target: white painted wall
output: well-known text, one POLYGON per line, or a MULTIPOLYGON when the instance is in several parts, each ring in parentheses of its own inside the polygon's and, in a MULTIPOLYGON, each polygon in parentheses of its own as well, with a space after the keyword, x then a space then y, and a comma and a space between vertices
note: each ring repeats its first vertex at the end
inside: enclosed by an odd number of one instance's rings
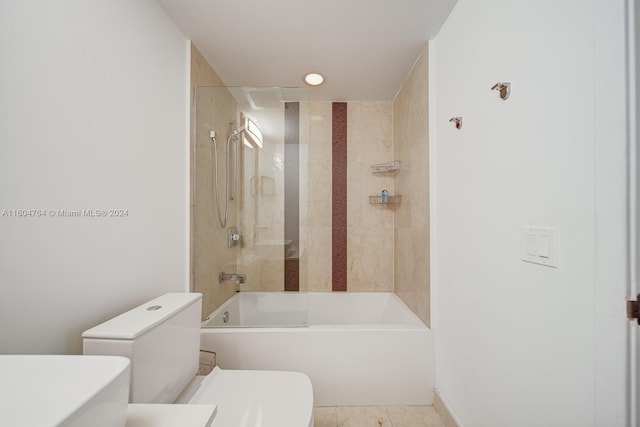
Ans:
POLYGON ((85 329, 164 292, 188 290, 188 90, 187 41, 154 0, 100 0, 96 1, 66 0, 62 2, 9 0, 0 2, 0 213, 5 209, 128 209, 128 218, 9 217, 0 215, 0 353, 80 353, 81 347, 80 333, 85 329))
POLYGON ((432 172, 434 252, 432 261, 437 302, 437 388, 463 427, 624 426, 625 419, 624 216, 624 95, 623 0, 460 1, 432 44, 435 134, 432 139, 435 168, 432 172), (559 228, 560 250, 559 269, 521 262, 521 227, 527 225, 551 226, 559 228), (489 88, 498 81, 510 81, 514 90, 510 99, 504 102, 489 88), (463 130, 456 130, 448 121, 451 116, 464 116, 463 130))

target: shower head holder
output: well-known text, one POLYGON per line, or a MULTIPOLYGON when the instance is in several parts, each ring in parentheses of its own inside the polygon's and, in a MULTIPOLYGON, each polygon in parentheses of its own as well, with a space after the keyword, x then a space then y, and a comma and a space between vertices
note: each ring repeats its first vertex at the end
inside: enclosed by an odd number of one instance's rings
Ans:
POLYGON ((511 83, 509 82, 498 82, 493 87, 492 85, 491 90, 497 90, 499 91, 499 95, 502 100, 506 100, 509 98, 511 90, 511 83))

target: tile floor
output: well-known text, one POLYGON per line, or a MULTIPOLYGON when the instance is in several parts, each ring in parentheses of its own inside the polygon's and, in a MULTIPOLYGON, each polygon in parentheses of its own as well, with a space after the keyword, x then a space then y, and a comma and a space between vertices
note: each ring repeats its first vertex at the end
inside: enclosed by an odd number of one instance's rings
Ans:
POLYGON ((315 422, 314 427, 444 427, 442 420, 435 410, 433 406, 373 406, 369 407, 318 407, 314 408, 314 416, 315 422))

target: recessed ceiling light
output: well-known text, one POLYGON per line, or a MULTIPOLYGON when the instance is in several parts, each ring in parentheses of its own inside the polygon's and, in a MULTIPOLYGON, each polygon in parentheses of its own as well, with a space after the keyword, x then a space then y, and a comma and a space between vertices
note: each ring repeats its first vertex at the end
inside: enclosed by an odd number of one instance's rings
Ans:
POLYGON ((324 81, 324 76, 318 73, 312 72, 305 74, 304 79, 305 83, 306 83, 312 86, 317 86, 323 83, 324 81))

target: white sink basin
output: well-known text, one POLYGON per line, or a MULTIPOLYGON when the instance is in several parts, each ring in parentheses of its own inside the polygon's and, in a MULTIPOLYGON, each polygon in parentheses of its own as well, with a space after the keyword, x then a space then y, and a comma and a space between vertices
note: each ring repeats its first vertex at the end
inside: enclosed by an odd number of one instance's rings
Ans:
POLYGON ((115 356, 67 356, 45 355, 0 355, 0 426, 30 426, 47 427, 51 426, 78 427, 124 427, 129 396, 130 368, 129 359, 115 356))

